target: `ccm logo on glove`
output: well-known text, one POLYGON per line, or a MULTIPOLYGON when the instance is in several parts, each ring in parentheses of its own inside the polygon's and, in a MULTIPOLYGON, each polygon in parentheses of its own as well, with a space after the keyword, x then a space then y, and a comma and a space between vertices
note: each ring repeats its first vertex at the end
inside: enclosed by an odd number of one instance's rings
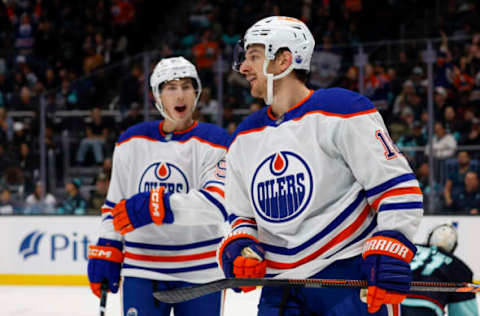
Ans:
POLYGON ((154 223, 158 224, 162 224, 163 222, 164 217, 165 213, 163 201, 163 192, 165 188, 164 187, 160 187, 160 188, 152 190, 150 194, 150 203, 149 208, 152 219, 154 223))
POLYGON ((88 258, 91 259, 101 259, 110 261, 115 262, 122 262, 123 260, 123 255, 122 251, 118 249, 113 247, 103 246, 94 245, 90 245, 88 249, 88 258))
POLYGON ((363 258, 369 255, 376 254, 386 255, 409 262, 413 259, 414 253, 406 246, 402 243, 395 239, 387 237, 381 236, 377 236, 371 238, 365 243, 363 251, 363 258))

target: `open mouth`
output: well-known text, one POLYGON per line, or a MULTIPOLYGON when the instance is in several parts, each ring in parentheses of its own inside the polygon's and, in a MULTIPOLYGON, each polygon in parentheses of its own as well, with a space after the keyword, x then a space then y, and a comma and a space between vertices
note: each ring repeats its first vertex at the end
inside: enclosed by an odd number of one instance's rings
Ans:
POLYGON ((177 111, 179 113, 184 113, 186 111, 187 107, 186 105, 180 105, 182 106, 177 106, 175 107, 175 111, 177 111))

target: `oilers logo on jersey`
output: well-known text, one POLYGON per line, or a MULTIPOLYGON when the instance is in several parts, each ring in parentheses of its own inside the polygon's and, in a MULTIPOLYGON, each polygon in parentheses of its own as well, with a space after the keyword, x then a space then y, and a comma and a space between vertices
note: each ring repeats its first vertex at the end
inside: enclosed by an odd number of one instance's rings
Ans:
POLYGON ((150 164, 145 170, 141 176, 138 188, 138 192, 148 192, 160 186, 165 187, 165 193, 187 193, 189 190, 189 184, 184 172, 178 167, 171 163, 162 161, 150 164))
POLYGON ((304 159, 296 153, 285 151, 280 151, 269 156, 256 168, 251 185, 251 197, 256 211, 260 217, 269 222, 277 223, 289 221, 296 217, 303 212, 311 200, 313 189, 313 180, 311 171, 304 159))

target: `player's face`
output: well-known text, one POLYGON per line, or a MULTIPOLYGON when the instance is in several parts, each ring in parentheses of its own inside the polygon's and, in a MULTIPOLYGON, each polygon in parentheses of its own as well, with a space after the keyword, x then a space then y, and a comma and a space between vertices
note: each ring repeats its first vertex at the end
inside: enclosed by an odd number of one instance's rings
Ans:
POLYGON ((192 119, 193 109, 195 102, 196 92, 191 78, 182 78, 182 79, 174 80, 168 82, 163 85, 160 95, 166 113, 174 120, 180 122, 184 122, 192 119))
POLYGON ((263 72, 263 66, 265 58, 265 50, 263 45, 255 44, 249 46, 247 50, 245 55, 245 59, 240 67, 240 73, 244 75, 247 80, 250 84, 251 90, 251 95, 256 98, 265 98, 267 92, 267 88, 266 77, 263 72))

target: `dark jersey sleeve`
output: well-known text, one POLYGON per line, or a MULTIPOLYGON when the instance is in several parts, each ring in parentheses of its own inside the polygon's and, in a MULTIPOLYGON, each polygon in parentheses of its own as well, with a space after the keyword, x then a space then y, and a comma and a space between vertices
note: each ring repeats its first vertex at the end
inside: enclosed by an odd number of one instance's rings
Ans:
MULTIPOLYGON (((431 247, 417 245, 418 251, 411 264, 413 275, 413 279, 416 281, 451 282, 472 282, 473 274, 469 267, 462 261, 458 258, 433 246, 431 247)), ((410 296, 417 296, 428 297, 433 301, 445 306, 450 303, 454 303, 467 300, 474 299, 475 293, 457 293, 435 292, 412 292, 410 296)))

